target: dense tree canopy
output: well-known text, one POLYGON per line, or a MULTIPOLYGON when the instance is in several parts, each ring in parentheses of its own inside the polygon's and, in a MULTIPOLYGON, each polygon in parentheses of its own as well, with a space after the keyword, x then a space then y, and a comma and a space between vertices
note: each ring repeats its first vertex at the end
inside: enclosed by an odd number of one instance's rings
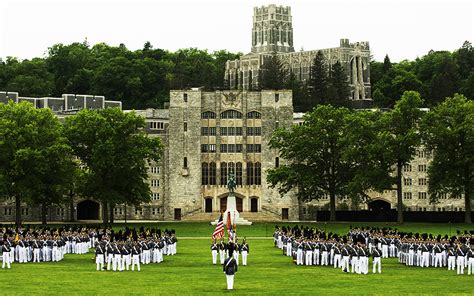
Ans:
POLYGON ((465 223, 471 223, 471 206, 473 197, 472 193, 474 188, 474 101, 466 99, 463 95, 455 94, 454 97, 448 99, 439 105, 426 115, 422 123, 421 128, 424 141, 427 148, 433 151, 433 160, 430 165, 428 172, 429 178, 429 189, 432 202, 437 202, 440 193, 449 193, 455 196, 460 196, 464 194, 465 202, 465 223))
POLYGON ((105 95, 109 100, 122 100, 124 109, 141 109, 151 107, 162 108, 164 102, 168 101, 169 90, 173 88, 180 89, 195 86, 202 87, 206 89, 223 88, 224 82, 225 61, 233 59, 237 59, 240 55, 221 50, 212 53, 194 48, 184 49, 173 52, 154 48, 149 42, 145 43, 144 48, 140 50, 130 51, 122 44, 116 47, 101 43, 91 46, 84 42, 67 45, 57 44, 49 48, 46 57, 20 61, 14 58, 9 58, 0 61, 0 90, 18 91, 21 96, 60 96, 65 93, 105 95))
POLYGON ((150 195, 149 185, 147 181, 147 161, 158 161, 161 155, 162 147, 160 140, 156 138, 148 137, 143 130, 145 123, 144 119, 133 112, 125 113, 117 108, 98 110, 82 110, 77 115, 67 118, 65 125, 66 133, 74 153, 82 162, 85 167, 84 178, 81 195, 90 197, 102 202, 103 216, 103 222, 108 224, 108 215, 107 208, 111 209, 110 222, 113 222, 113 206, 119 204, 129 204, 138 206, 140 203, 149 201, 150 195))

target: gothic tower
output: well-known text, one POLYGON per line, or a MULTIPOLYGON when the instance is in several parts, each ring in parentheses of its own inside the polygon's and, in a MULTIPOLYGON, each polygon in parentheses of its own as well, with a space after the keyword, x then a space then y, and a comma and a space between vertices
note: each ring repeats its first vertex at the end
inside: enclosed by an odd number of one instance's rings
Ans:
POLYGON ((259 7, 255 7, 254 10, 252 36, 252 53, 269 53, 273 52, 282 53, 294 52, 293 43, 293 33, 291 11, 291 7, 277 6, 271 3, 271 5, 259 7))

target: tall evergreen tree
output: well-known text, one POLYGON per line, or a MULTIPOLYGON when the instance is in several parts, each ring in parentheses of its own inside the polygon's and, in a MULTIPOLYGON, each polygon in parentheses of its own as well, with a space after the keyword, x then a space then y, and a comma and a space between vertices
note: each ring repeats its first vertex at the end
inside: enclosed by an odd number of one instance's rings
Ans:
POLYGON ((260 89, 268 89, 277 90, 285 88, 288 77, 288 71, 278 57, 277 53, 273 52, 271 56, 266 58, 261 68, 262 69, 261 74, 260 89))
POLYGON ((318 51, 313 61, 310 72, 311 76, 309 80, 309 86, 311 97, 313 104, 322 104, 327 103, 327 99, 329 83, 328 73, 328 69, 323 53, 320 51, 318 51))
POLYGON ((348 78, 345 72, 343 67, 338 60, 331 68, 329 72, 328 102, 332 105, 338 107, 349 107, 349 101, 348 99, 350 95, 350 90, 348 82, 348 78))
POLYGON ((392 66, 392 64, 388 55, 387 53, 386 56, 385 56, 382 69, 383 73, 386 73, 392 66))

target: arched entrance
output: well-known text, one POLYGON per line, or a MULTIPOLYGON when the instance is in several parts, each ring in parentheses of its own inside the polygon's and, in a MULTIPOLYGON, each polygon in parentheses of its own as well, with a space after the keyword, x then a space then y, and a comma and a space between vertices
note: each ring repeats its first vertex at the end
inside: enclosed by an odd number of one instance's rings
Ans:
POLYGON ((207 213, 211 213, 212 211, 212 207, 213 199, 211 198, 206 198, 205 201, 205 212, 207 213))
POLYGON ((250 211, 253 212, 258 212, 258 198, 254 197, 250 199, 250 211))
POLYGON ((391 207, 390 203, 386 201, 382 200, 375 200, 368 203, 368 205, 369 211, 380 212, 390 211, 391 207))
POLYGON ((77 205, 77 219, 80 220, 98 220, 99 218, 99 210, 100 206, 97 202, 90 200, 86 200, 79 202, 77 205))
MULTIPOLYGON (((221 212, 225 212, 227 207, 227 196, 223 196, 225 197, 220 198, 220 208, 221 212)), ((237 196, 236 197, 236 207, 238 212, 242 212, 243 208, 243 199, 237 196)))

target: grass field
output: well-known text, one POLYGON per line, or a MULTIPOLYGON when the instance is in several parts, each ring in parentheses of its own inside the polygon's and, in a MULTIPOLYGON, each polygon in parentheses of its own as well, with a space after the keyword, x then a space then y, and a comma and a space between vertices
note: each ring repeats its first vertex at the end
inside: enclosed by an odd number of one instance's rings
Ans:
MULTIPOLYGON (((160 228, 174 228, 178 236, 178 254, 174 256, 166 256, 164 263, 158 264, 142 265, 142 272, 96 272, 91 253, 84 255, 67 255, 63 261, 55 263, 23 264, 14 263, 11 270, 0 270, 0 290, 3 295, 21 294, 40 295, 97 295, 180 294, 184 295, 197 294, 220 294, 226 291, 225 277, 220 266, 211 265, 210 239, 200 237, 209 237, 214 227, 203 223, 174 223, 172 224, 160 224, 160 228)), ((427 268, 407 267, 400 264, 394 259, 383 259, 382 264, 382 274, 371 274, 367 275, 345 274, 331 267, 315 267, 297 266, 291 262, 289 257, 282 256, 280 250, 273 247, 273 239, 264 237, 272 235, 274 224, 255 224, 257 225, 237 228, 239 235, 249 237, 250 250, 248 267, 241 266, 235 278, 234 294, 244 295, 249 294, 284 295, 293 294, 308 295, 323 294, 344 295, 361 294, 459 294, 474 295, 474 275, 457 276, 455 273, 444 268, 427 268)), ((472 230, 472 226, 461 225, 408 224, 398 228, 407 231, 429 232, 435 234, 454 234, 457 229, 472 230)), ((340 233, 346 233, 349 224, 319 224, 318 227, 340 233)))

